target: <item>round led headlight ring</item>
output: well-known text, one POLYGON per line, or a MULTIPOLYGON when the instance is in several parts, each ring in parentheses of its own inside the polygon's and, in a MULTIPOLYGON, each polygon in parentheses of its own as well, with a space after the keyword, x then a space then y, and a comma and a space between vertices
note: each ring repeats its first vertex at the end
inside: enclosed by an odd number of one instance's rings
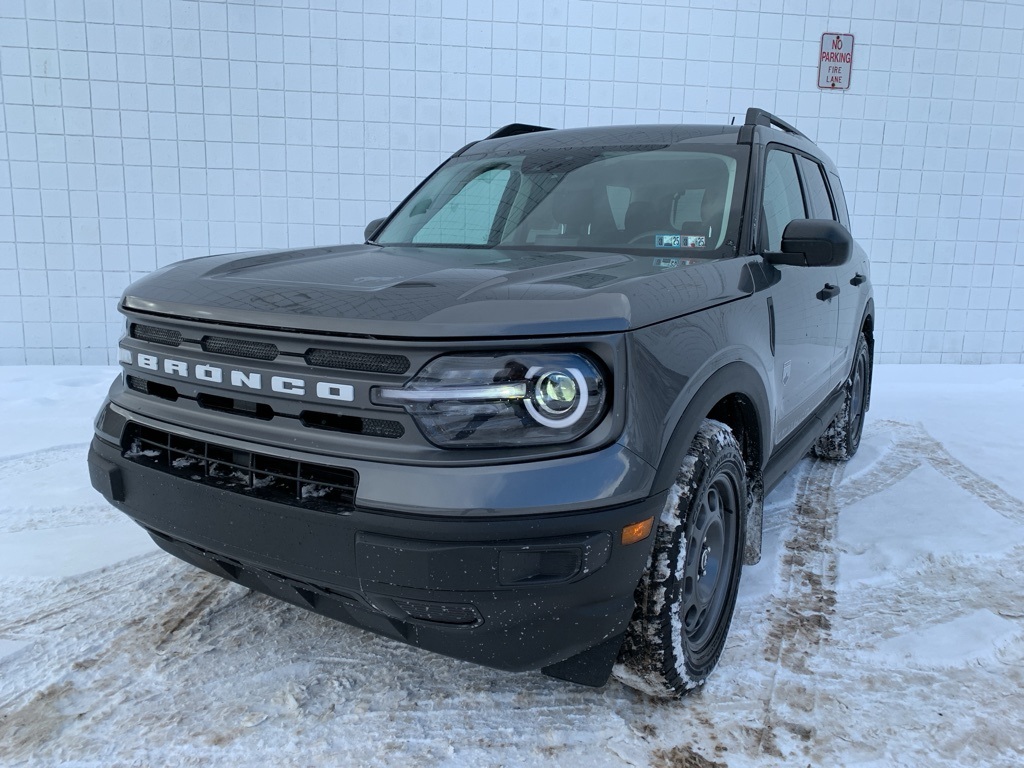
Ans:
POLYGON ((534 380, 531 396, 524 401, 525 408, 533 419, 544 426, 557 429, 569 427, 577 423, 583 415, 587 407, 589 396, 586 380, 582 373, 576 368, 545 370, 538 365, 527 371, 527 379, 534 380))

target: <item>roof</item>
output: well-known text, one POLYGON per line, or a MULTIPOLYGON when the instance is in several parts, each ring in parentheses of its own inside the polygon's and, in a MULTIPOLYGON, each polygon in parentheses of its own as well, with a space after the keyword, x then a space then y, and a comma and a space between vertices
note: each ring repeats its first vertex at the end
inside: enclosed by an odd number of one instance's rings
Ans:
POLYGON ((632 125, 588 127, 553 130, 538 130, 479 141, 466 149, 465 154, 479 154, 512 150, 562 149, 581 147, 672 145, 697 139, 735 143, 741 126, 703 125, 677 125, 632 125))

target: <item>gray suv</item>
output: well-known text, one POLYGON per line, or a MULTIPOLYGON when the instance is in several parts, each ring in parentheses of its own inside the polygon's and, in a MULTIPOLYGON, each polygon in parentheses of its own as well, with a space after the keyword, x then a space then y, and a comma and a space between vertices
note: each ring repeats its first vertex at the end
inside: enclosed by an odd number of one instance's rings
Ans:
POLYGON ((848 213, 835 167, 805 135, 764 110, 750 109, 741 126, 665 125, 554 130, 515 123, 465 147, 440 166, 390 216, 367 226, 365 244, 205 257, 171 265, 130 285, 119 307, 128 320, 119 351, 122 369, 98 415, 89 461, 93 486, 142 526, 165 551, 214 574, 313 611, 425 649, 505 670, 533 670, 591 686, 603 685, 610 675, 656 696, 678 696, 702 684, 722 653, 743 566, 760 558, 763 496, 810 450, 839 461, 856 452, 870 393, 874 314, 867 258, 850 236, 848 213))

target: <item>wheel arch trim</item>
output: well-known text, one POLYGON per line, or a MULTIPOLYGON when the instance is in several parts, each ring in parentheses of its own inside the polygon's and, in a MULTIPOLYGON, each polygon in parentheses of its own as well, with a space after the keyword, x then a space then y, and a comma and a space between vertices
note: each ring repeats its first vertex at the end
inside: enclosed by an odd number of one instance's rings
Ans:
MULTIPOLYGON (((736 361, 725 365, 709 376, 689 399, 662 453, 655 476, 653 492, 660 492, 669 488, 674 481, 677 469, 703 422, 714 410, 717 405, 728 398, 739 396, 747 400, 753 410, 758 434, 753 437, 758 443, 754 448, 756 463, 750 462, 751 456, 745 456, 748 466, 754 474, 748 477, 748 493, 758 494, 746 514, 742 534, 744 541, 744 564, 754 565, 760 560, 763 534, 763 472, 768 458, 771 435, 771 407, 763 381, 756 369, 744 362, 736 361)), ((744 442, 751 436, 743 435, 744 442)))
POLYGON ((724 365, 709 376, 687 400, 683 411, 667 441, 659 461, 652 492, 660 492, 669 488, 674 480, 676 470, 703 422, 719 402, 730 396, 739 395, 748 399, 754 408, 759 432, 759 469, 763 469, 767 456, 764 446, 769 444, 771 432, 771 411, 765 385, 757 370, 745 362, 736 361, 724 365))

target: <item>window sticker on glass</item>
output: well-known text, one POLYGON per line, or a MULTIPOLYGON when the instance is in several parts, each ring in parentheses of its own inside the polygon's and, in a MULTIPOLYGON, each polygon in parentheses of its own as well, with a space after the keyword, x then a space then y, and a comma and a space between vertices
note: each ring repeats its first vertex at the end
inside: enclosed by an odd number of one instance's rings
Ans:
POLYGON ((653 266, 661 268, 674 268, 679 266, 680 262, 679 258, 661 257, 657 257, 653 259, 653 266))
POLYGON ((706 236, 690 236, 674 234, 657 234, 655 237, 655 247, 662 248, 702 248, 706 247, 706 236))

